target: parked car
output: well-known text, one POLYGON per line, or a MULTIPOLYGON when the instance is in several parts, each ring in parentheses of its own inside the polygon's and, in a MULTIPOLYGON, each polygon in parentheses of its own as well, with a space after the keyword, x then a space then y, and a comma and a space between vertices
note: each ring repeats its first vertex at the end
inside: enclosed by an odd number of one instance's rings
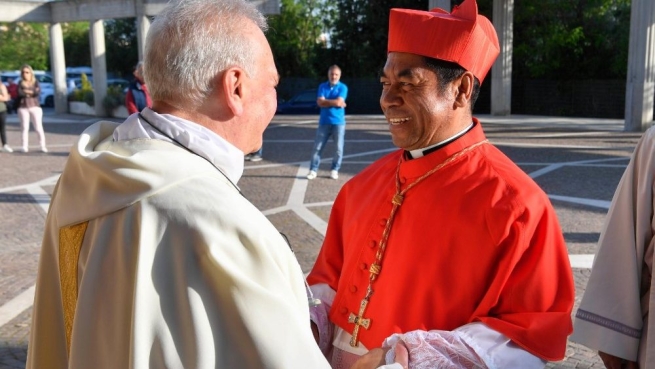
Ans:
POLYGON ((40 105, 48 107, 54 107, 54 96, 55 92, 53 80, 49 72, 39 71, 34 70, 34 75, 38 81, 41 89, 40 100, 40 105))
POLYGON ((305 90, 295 95, 287 101, 280 102, 277 106, 276 114, 320 114, 320 109, 316 102, 317 98, 317 90, 305 90))
MULTIPOLYGON (((108 78, 107 81, 107 86, 109 87, 114 86, 118 86, 125 93, 130 83, 128 80, 120 78, 108 78)), ((74 84, 74 89, 81 89, 81 78, 73 78, 68 81, 74 84)), ((93 87, 93 79, 88 77, 88 80, 93 87)), ((72 91, 72 90, 68 92, 70 93, 72 91)))
POLYGON ((20 71, 16 70, 14 71, 4 71, 0 73, 0 77, 2 84, 3 82, 6 86, 8 83, 8 78, 12 78, 15 82, 20 79, 20 71))

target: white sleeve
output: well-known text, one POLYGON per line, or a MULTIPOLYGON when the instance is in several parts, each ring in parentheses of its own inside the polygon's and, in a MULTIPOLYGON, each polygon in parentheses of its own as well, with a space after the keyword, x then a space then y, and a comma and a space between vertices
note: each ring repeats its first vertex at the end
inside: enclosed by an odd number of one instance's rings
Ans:
POLYGON ((313 298, 319 299, 321 303, 310 308, 310 320, 316 324, 319 334, 319 340, 318 345, 323 354, 327 356, 332 344, 331 340, 334 333, 334 325, 329 320, 328 314, 335 297, 336 292, 330 288, 327 284, 318 284, 309 287, 309 293, 311 293, 313 298))
POLYGON ((490 369, 503 368, 543 369, 547 362, 528 352, 514 343, 506 336, 499 332, 492 329, 480 322, 465 325, 454 330, 462 339, 468 345, 481 357, 490 369))
POLYGON ((386 356, 386 365, 379 368, 394 369, 398 367, 389 365, 394 362, 394 347, 400 340, 409 349, 410 367, 415 368, 432 368, 436 366, 443 366, 466 369, 481 368, 497 369, 506 368, 541 369, 545 368, 546 362, 524 350, 513 343, 505 336, 481 323, 472 323, 450 331, 413 331, 402 334, 395 334, 387 338, 383 344, 383 348, 390 348, 386 356))

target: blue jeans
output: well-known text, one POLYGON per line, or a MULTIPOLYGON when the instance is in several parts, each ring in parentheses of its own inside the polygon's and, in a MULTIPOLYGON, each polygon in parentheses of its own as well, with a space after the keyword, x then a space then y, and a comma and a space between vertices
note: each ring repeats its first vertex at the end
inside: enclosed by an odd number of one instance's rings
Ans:
POLYGON ((327 123, 329 124, 319 124, 314 144, 313 153, 310 166, 310 171, 317 171, 320 163, 322 151, 331 135, 333 136, 333 140, 336 144, 336 151, 333 158, 331 170, 339 170, 341 166, 343 155, 345 128, 345 124, 336 125, 327 123))

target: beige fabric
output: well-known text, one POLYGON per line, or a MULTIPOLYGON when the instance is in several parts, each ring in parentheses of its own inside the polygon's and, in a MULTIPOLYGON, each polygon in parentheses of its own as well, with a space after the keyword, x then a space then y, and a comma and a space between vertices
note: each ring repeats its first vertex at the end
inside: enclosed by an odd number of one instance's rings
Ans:
POLYGON ((111 136, 116 123, 100 122, 88 128, 72 151, 64 171, 55 189, 47 219, 38 275, 27 368, 308 368, 329 368, 314 340, 309 325, 309 314, 302 272, 292 252, 272 224, 207 161, 171 143, 149 139, 112 142, 111 136), (71 337, 70 358, 66 355, 66 339, 58 265, 59 229, 86 221, 88 223, 78 261, 78 297, 71 337))
POLYGON ((655 306, 652 290, 655 286, 652 279, 653 247, 655 240, 653 236, 655 227, 653 216, 654 205, 655 149, 655 128, 650 128, 643 136, 637 146, 614 195, 600 239, 590 278, 575 319, 574 332, 570 339, 583 344, 591 348, 633 361, 639 360, 641 368, 655 368, 655 344, 646 340, 646 334, 652 335, 655 322, 647 319, 650 308, 655 306))

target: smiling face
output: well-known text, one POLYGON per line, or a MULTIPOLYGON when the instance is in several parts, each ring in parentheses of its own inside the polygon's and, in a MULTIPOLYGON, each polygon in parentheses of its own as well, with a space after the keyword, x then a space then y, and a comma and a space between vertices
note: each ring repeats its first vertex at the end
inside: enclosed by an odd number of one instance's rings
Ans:
POLYGON ((458 94, 452 83, 447 86, 443 92, 439 91, 437 74, 426 65, 425 58, 415 54, 392 52, 388 54, 381 78, 382 88, 380 103, 383 112, 387 119, 393 142, 397 147, 407 150, 421 149, 451 137, 466 127, 459 118, 460 112, 456 111, 456 99, 458 94))

